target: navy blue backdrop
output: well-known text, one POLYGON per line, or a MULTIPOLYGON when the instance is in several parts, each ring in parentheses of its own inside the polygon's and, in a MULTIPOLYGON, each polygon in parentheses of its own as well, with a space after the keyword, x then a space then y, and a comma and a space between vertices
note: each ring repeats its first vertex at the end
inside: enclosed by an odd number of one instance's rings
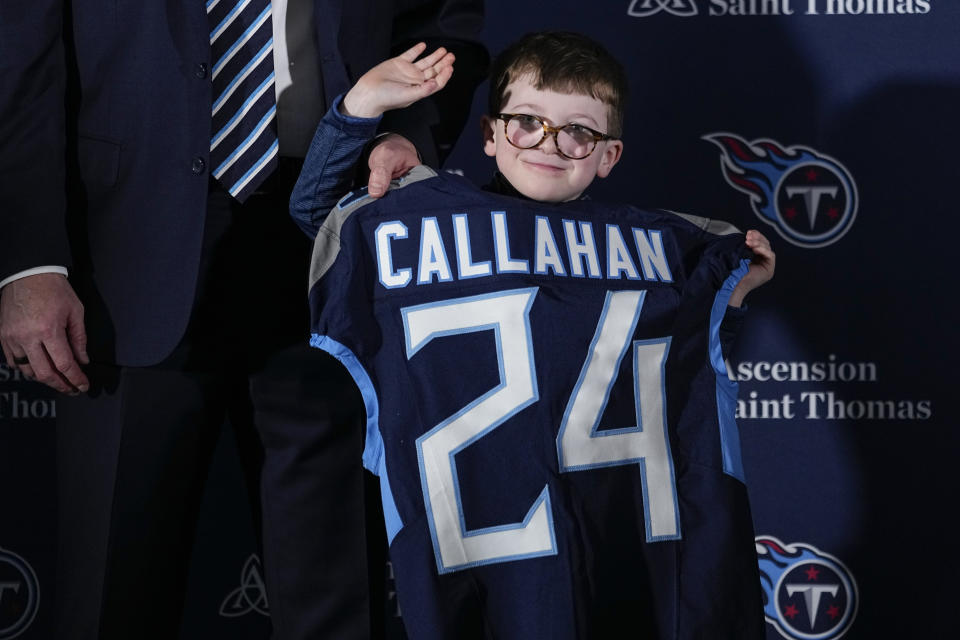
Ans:
MULTIPOLYGON (((952 638, 958 562, 950 547, 958 414, 948 388, 957 348, 958 304, 949 278, 958 234, 955 191, 960 181, 960 3, 950 0, 559 0, 547 3, 488 0, 486 41, 493 53, 527 31, 551 28, 579 30, 602 41, 629 69, 632 96, 626 120, 624 158, 611 176, 592 187, 593 197, 677 210, 731 221, 742 229, 759 228, 771 239, 779 257, 775 282, 751 295, 749 318, 729 365, 740 386, 739 419, 767 605, 768 638, 952 638)), ((50 638, 53 561, 53 396, 0 365, 0 638, 50 638)), ((199 530, 183 638, 267 638, 269 626, 243 488, 231 442, 225 437, 215 460, 199 530)), ((479 125, 469 126, 447 166, 482 182, 493 172, 493 161, 480 153, 479 125)), ((395 601, 388 589, 389 636, 402 637, 395 601)), ((478 121, 486 95, 485 85, 478 94, 471 120, 478 121)))

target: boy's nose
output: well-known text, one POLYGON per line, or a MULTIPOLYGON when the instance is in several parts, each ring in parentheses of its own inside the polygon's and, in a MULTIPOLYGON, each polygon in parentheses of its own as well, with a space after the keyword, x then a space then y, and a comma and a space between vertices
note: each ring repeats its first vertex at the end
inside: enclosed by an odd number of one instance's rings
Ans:
POLYGON ((551 155, 559 155, 555 137, 552 133, 547 133, 538 148, 546 154, 551 155))

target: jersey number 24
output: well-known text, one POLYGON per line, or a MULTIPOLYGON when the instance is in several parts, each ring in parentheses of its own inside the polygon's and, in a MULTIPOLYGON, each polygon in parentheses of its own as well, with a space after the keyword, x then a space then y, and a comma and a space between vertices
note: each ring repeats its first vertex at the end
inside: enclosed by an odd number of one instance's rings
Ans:
MULTIPOLYGON (((525 288, 402 308, 408 360, 429 341, 467 332, 493 331, 495 338, 500 383, 419 437, 416 442, 422 489, 439 573, 445 573, 479 565, 557 554, 550 495, 546 484, 522 521, 467 531, 460 495, 455 455, 539 399, 529 316, 538 288, 525 288)), ((664 381, 664 366, 670 346, 670 337, 648 340, 632 340, 643 305, 646 291, 619 291, 607 293, 590 348, 566 406, 557 437, 557 453, 560 472, 574 472, 608 466, 635 464, 641 469, 647 541, 654 541, 680 538, 676 487, 666 428, 664 381), (600 421, 622 361, 629 354, 633 361, 633 387, 637 424, 622 428, 600 429, 600 421)))

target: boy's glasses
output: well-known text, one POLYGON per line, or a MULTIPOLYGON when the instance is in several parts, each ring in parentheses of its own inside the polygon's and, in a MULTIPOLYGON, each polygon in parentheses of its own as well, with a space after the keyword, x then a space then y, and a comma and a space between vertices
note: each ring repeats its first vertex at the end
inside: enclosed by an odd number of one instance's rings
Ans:
POLYGON ((582 159, 588 157, 595 149, 598 141, 615 139, 614 137, 594 130, 583 125, 571 123, 558 127, 549 126, 539 116, 523 114, 499 113, 497 119, 503 120, 505 136, 509 143, 520 149, 529 149, 539 146, 549 133, 553 135, 555 146, 560 154, 569 159, 582 159))

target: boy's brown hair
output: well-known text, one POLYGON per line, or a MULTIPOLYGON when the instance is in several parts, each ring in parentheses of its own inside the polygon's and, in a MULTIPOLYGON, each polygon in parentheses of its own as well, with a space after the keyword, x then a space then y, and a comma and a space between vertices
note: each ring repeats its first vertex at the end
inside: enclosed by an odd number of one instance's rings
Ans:
POLYGON ((489 114, 495 117, 509 98, 507 87, 517 79, 529 75, 535 88, 555 91, 560 93, 589 95, 607 104, 609 108, 608 134, 614 137, 621 137, 628 89, 627 77, 621 64, 599 43, 581 34, 570 32, 548 31, 527 34, 509 46, 494 59, 491 66, 489 101, 489 114))

